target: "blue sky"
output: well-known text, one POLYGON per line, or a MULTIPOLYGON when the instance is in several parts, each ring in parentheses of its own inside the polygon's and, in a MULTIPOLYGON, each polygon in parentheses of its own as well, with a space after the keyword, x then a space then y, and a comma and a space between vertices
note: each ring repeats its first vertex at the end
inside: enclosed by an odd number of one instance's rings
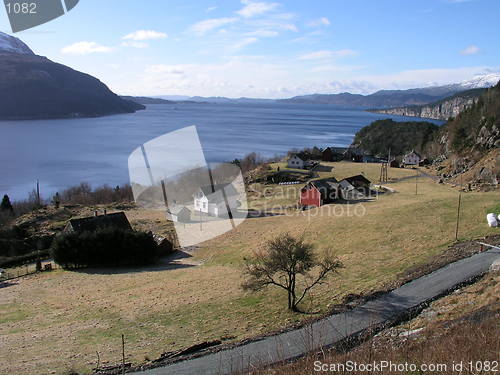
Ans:
MULTIPOLYGON (((496 28, 500 11, 500 0, 299 0, 294 1, 234 0, 80 0, 80 4, 66 15, 46 24, 15 35, 27 43, 36 53, 98 77, 117 93, 140 95, 187 95, 278 98, 304 94, 349 92, 366 94, 381 89, 408 88, 457 82, 481 74, 500 71, 500 45, 496 28)), ((0 11, 0 31, 12 34, 5 12, 0 11)))

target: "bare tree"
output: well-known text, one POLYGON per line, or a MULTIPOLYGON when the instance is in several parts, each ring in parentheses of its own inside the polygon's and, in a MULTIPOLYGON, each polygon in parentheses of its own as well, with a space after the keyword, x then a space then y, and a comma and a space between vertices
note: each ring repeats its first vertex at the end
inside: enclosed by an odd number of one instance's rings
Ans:
POLYGON ((293 311, 299 311, 298 306, 310 290, 315 286, 323 283, 332 274, 337 273, 339 269, 343 267, 342 263, 335 257, 329 248, 322 257, 316 257, 313 252, 314 245, 305 241, 303 237, 296 238, 287 232, 267 242, 265 250, 257 253, 252 259, 246 260, 244 272, 246 279, 242 286, 245 290, 259 291, 272 284, 287 291, 288 297, 288 308, 293 311))

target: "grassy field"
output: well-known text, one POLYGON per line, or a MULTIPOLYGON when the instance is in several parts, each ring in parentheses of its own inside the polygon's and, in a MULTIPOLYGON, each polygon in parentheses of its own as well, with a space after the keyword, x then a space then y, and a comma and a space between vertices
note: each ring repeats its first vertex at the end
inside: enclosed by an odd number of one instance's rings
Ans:
MULTIPOLYGON (((340 275, 315 290, 302 308, 317 314, 323 313, 349 293, 369 292, 398 279, 399 275, 410 267, 426 262, 454 241, 458 191, 420 177, 416 196, 414 178, 388 183, 397 193, 381 195, 372 201, 355 204, 336 204, 304 212, 290 210, 287 215, 248 219, 235 230, 201 245, 186 265, 114 271, 90 270, 79 272, 57 271, 24 278, 0 289, 0 357, 10 359, 0 363, 0 373, 32 374, 47 373, 53 370, 62 374, 71 367, 79 371, 88 371, 96 364, 98 351, 102 362, 119 363, 121 359, 121 335, 125 334, 127 360, 135 363, 158 357, 160 353, 212 339, 237 340, 265 333, 312 316, 291 313, 286 310, 286 295, 272 288, 260 293, 246 293, 241 290, 241 266, 244 258, 262 246, 266 240, 286 231, 301 234, 318 246, 318 252, 327 247, 333 248, 346 266, 340 275)), ((463 239, 483 236, 499 231, 486 225, 485 214, 499 203, 499 192, 477 193, 462 194, 462 210, 459 237, 463 239)), ((333 175, 338 179, 362 172, 373 181, 378 180, 379 164, 333 163, 333 175)), ((132 210, 126 213, 135 225, 167 231, 169 227, 162 222, 162 214, 132 210)), ((269 207, 268 201, 284 205, 297 203, 292 199, 284 199, 274 194, 267 196, 252 192, 250 206, 257 208, 269 207)), ((390 169, 389 176, 395 179, 416 175, 414 170, 390 169)))

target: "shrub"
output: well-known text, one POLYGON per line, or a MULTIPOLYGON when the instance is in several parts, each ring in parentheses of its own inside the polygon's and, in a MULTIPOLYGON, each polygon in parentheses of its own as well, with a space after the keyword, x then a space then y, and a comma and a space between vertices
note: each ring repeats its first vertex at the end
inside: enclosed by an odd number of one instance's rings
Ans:
POLYGON ((160 256, 160 251, 154 240, 152 234, 113 228, 107 228, 93 232, 76 232, 59 235, 54 241, 51 247, 51 254, 55 262, 67 269, 87 267, 97 267, 101 266, 110 267, 137 265, 145 265, 154 263, 160 256))

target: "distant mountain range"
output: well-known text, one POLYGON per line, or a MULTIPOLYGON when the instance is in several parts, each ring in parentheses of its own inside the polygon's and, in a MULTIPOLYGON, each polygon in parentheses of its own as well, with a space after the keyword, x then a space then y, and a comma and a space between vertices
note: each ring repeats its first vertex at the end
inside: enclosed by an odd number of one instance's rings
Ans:
POLYGON ((0 120, 15 119, 37 119, 83 117, 92 117, 122 113, 131 113, 145 108, 143 105, 123 99, 115 94, 103 83, 90 75, 79 72, 61 64, 55 63, 45 57, 35 55, 28 46, 19 39, 0 32, 0 120))
POLYGON ((496 74, 489 74, 476 77, 474 79, 460 83, 441 86, 433 86, 429 87, 404 90, 381 90, 369 95, 363 95, 346 93, 334 94, 317 94, 292 97, 294 98, 280 100, 281 102, 292 103, 328 104, 342 107, 353 108, 370 109, 379 108, 377 109, 429 104, 446 98, 463 91, 478 88, 484 88, 494 86, 500 79, 500 75, 496 74))
POLYGON ((229 103, 270 103, 275 102, 305 104, 327 104, 344 108, 367 109, 380 109, 409 106, 423 105, 439 101, 464 91, 479 88, 485 88, 493 86, 500 80, 500 74, 487 74, 485 75, 479 75, 472 79, 460 83, 403 90, 381 90, 369 95, 353 94, 347 92, 338 94, 316 94, 297 96, 285 99, 278 99, 240 98, 188 96, 156 96, 159 98, 171 101, 180 102, 229 103))

